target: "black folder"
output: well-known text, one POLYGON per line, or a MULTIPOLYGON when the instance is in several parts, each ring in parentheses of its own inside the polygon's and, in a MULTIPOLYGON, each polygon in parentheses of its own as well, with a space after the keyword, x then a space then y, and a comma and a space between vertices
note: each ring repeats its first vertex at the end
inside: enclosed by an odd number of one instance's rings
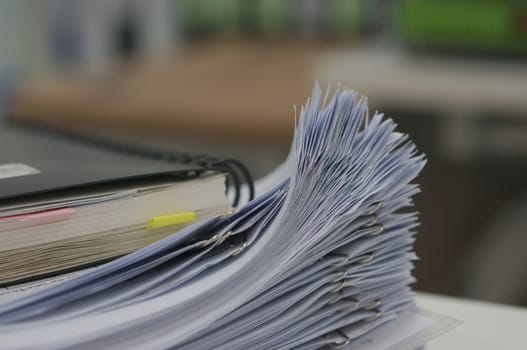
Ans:
POLYGON ((0 123, 0 202, 4 200, 53 191, 71 189, 92 185, 111 184, 163 176, 169 176, 179 178, 187 178, 198 175, 204 169, 198 165, 162 161, 111 150, 93 143, 88 143, 65 135, 57 134, 41 128, 10 122, 0 123))

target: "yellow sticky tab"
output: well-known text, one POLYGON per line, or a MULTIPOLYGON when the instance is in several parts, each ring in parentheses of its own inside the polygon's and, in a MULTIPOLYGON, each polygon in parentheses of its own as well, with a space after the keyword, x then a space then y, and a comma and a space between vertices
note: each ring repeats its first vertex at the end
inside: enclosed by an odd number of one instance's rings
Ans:
POLYGON ((151 218, 148 224, 147 228, 150 229, 160 228, 163 227, 191 222, 195 220, 195 212, 182 212, 168 215, 158 216, 151 218))

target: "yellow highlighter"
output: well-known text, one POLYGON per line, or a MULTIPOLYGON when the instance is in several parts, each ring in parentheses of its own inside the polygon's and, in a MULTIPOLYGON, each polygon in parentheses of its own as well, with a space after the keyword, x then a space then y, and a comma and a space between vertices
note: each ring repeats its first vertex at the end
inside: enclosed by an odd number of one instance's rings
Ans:
POLYGON ((196 216, 194 211, 189 212, 182 212, 168 215, 158 216, 151 218, 148 224, 147 228, 150 229, 162 228, 163 227, 181 224, 193 222, 196 216))

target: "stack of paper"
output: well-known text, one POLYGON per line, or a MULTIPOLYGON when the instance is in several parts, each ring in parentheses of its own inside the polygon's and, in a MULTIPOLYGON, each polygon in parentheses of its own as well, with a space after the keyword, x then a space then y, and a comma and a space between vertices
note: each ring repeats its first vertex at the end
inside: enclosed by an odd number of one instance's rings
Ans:
POLYGON ((290 157, 284 167, 288 176, 274 188, 227 217, 217 217, 186 228, 145 248, 58 284, 0 305, 0 342, 4 347, 21 349, 42 348, 108 349, 115 348, 159 349, 305 349, 363 347, 386 348, 398 345, 407 348, 416 348, 424 343, 434 322, 411 324, 417 319, 411 285, 414 281, 411 272, 416 255, 411 251, 417 222, 416 213, 408 211, 419 186, 411 184, 426 162, 405 135, 395 131, 395 124, 378 113, 369 119, 366 100, 350 90, 339 91, 329 100, 328 93, 323 99, 317 85, 312 97, 302 109, 290 157), (385 332, 381 339, 374 337, 378 330, 385 332))
POLYGON ((100 144, 94 144, 63 134, 52 134, 50 130, 24 124, 7 122, 0 124, 0 285, 8 285, 86 267, 129 253, 165 237, 192 222, 228 213, 230 209, 225 194, 226 187, 224 170, 215 170, 196 165, 162 161, 158 158, 138 157, 130 152, 120 152, 100 144))
POLYGON ((148 184, 135 183, 129 184, 120 189, 114 184, 114 190, 101 192, 100 188, 59 195, 51 194, 26 198, 26 202, 17 200, 7 205, 0 206, 0 284, 5 284, 76 268, 126 254, 152 243, 183 227, 190 222, 197 221, 228 212, 229 207, 224 194, 225 180, 224 175, 211 175, 177 182, 169 178, 164 181, 152 181, 148 184), (160 225, 156 219, 176 218, 171 222, 160 225))

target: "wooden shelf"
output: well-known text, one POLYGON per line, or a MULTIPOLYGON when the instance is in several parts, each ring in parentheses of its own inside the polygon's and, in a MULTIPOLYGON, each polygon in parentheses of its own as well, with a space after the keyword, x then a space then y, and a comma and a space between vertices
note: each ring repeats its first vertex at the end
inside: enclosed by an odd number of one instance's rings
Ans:
POLYGON ((19 88, 15 95, 13 112, 16 116, 71 128, 85 127, 124 130, 129 129, 157 133, 170 133, 175 132, 232 137, 243 139, 266 139, 289 143, 294 129, 294 104, 300 107, 309 95, 313 82, 310 73, 314 58, 325 49, 317 44, 273 42, 236 43, 215 43, 193 47, 170 59, 123 64, 110 74, 97 77, 86 75, 64 75, 51 81, 35 82, 19 88))

